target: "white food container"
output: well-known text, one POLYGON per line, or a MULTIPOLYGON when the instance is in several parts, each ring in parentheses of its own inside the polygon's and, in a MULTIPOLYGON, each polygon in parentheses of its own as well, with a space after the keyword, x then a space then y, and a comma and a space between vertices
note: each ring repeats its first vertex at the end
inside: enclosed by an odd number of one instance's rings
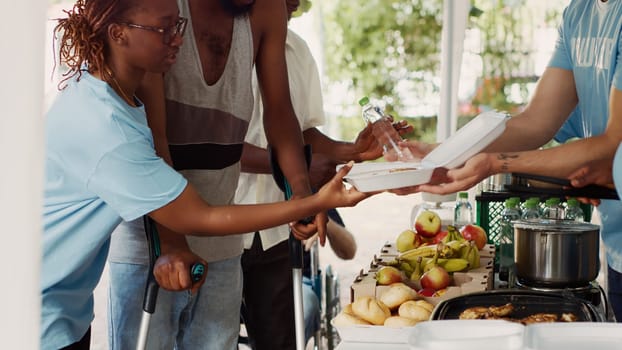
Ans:
POLYGON ((508 118, 508 114, 491 111, 480 114, 439 145, 419 162, 403 162, 361 163, 354 164, 350 172, 344 179, 358 190, 364 192, 371 192, 413 186, 429 182, 435 168, 442 167, 450 169, 460 166, 470 158, 481 151, 498 137, 505 129, 505 123, 508 118))
POLYGON ((622 324, 610 323, 578 322, 570 323, 559 322, 559 323, 533 324, 525 327, 525 350, 585 350, 589 349, 608 350, 618 350, 622 349, 622 324))
POLYGON ((398 328, 375 325, 363 325, 335 326, 333 325, 337 330, 342 341, 348 343, 374 343, 397 344, 407 344, 410 333, 414 330, 414 326, 410 327, 396 327, 398 328))
POLYGON ((464 350, 521 350, 523 345, 524 326, 516 323, 499 320, 440 320, 436 321, 423 322, 416 325, 409 338, 410 350, 453 350, 457 349, 464 350))

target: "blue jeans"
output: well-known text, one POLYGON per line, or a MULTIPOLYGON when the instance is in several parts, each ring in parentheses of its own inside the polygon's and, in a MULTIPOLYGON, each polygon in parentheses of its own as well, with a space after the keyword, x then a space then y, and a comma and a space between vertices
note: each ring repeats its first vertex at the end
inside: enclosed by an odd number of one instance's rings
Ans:
POLYGON ((305 340, 307 341, 314 335, 315 331, 319 329, 320 323, 320 303, 318 298, 312 287, 311 279, 307 277, 303 277, 302 291, 303 293, 302 300, 303 298, 303 309, 305 329, 305 340))
MULTIPOLYGON (((172 292, 160 289, 155 311, 151 318, 147 349, 160 349, 195 350, 199 349, 218 350, 236 350, 239 332, 240 318, 239 312, 242 292, 242 275, 239 256, 225 260, 209 263, 205 283, 196 295, 192 295, 188 292, 172 292)), ((143 265, 118 263, 109 264, 110 280, 108 306, 109 349, 116 350, 135 349, 141 321, 143 296, 148 267, 143 265)))

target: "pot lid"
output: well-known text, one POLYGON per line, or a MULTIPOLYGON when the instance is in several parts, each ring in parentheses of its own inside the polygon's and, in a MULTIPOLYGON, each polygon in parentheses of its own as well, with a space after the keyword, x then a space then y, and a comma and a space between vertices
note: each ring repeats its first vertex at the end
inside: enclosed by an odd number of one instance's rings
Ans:
POLYGON ((514 228, 533 230, 544 231, 574 232, 598 231, 600 227, 591 223, 581 222, 570 220, 539 219, 530 219, 528 220, 517 220, 512 222, 514 228))

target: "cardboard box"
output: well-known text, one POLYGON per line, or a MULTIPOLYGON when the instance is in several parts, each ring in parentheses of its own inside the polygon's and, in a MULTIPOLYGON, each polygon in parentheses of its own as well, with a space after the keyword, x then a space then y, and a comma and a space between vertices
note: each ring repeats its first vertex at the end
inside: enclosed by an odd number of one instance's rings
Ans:
MULTIPOLYGON (((457 272, 453 274, 453 282, 440 297, 422 297, 427 301, 435 305, 441 301, 447 299, 464 294, 474 292, 478 292, 492 289, 494 281, 494 258, 495 252, 494 245, 490 244, 480 250, 480 267, 466 272, 457 272)), ((362 296, 379 297, 390 287, 376 284, 375 273, 382 265, 381 263, 395 259, 399 253, 397 251, 391 243, 385 243, 381 249, 380 254, 374 256, 366 272, 362 269, 351 285, 351 290, 350 301, 352 302, 357 298, 362 296)))

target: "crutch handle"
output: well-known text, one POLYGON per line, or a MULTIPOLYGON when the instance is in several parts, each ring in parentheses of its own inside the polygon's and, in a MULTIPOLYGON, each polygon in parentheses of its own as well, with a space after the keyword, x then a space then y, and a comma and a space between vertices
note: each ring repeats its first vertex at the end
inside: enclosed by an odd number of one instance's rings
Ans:
POLYGON ((289 236, 289 241, 290 261, 292 265, 292 268, 296 268, 303 269, 303 251, 302 242, 291 234, 289 236))
POLYGON ((143 300, 143 310, 151 314, 155 311, 155 308, 159 287, 153 274, 153 270, 155 262, 160 255, 160 243, 156 225, 148 215, 143 215, 143 221, 149 249, 149 270, 143 300))
POLYGON ((206 268, 206 266, 202 263, 194 263, 190 269, 190 276, 193 284, 201 280, 205 272, 206 268))

